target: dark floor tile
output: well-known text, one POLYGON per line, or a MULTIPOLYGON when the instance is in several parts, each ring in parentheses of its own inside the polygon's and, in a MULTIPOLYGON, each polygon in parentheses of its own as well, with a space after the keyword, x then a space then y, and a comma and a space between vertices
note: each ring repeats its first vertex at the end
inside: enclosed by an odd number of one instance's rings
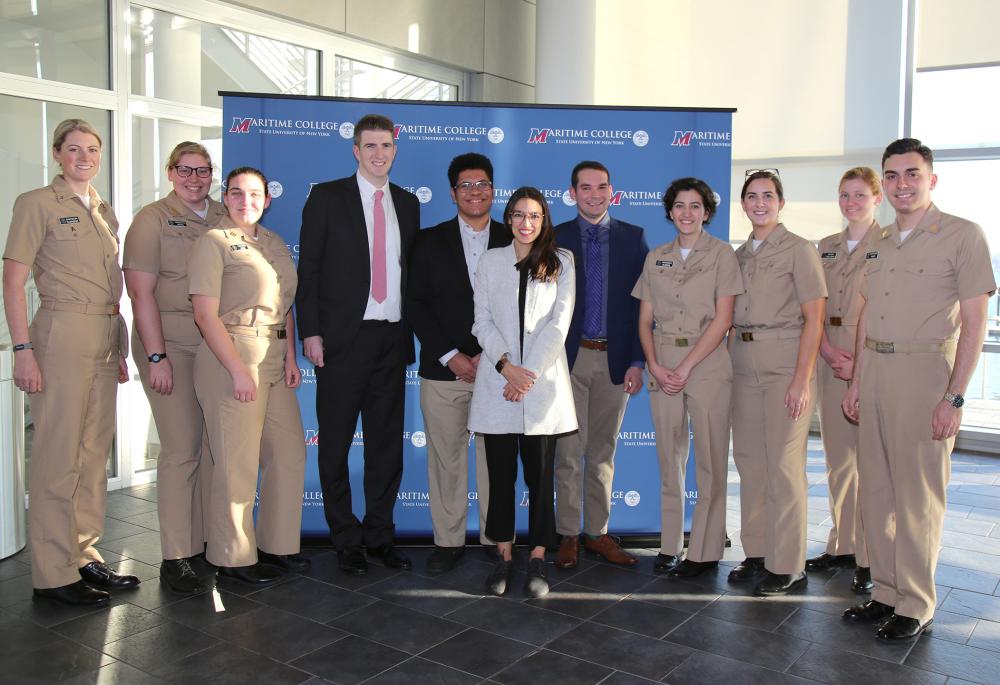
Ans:
POLYGON ((380 565, 369 565, 368 574, 361 576, 351 575, 339 571, 337 554, 333 551, 326 551, 311 557, 310 567, 301 574, 303 575, 350 590, 359 590, 397 575, 403 572, 386 568, 380 565))
POLYGON ((0 607, 8 607, 31 598, 33 589, 31 575, 27 574, 0 581, 0 607))
MULTIPOLYGON (((49 599, 42 598, 36 599, 27 599, 12 606, 6 607, 5 611, 19 618, 44 627, 52 627, 83 616, 106 613, 109 607, 127 603, 122 599, 122 593, 112 595, 109 605, 104 607, 82 606, 71 606, 49 599)), ((130 595, 134 593, 130 591, 125 595, 130 595)))
POLYGON ((349 633, 381 643, 411 654, 417 654, 465 630, 465 626, 455 622, 421 613, 389 602, 376 601, 371 604, 349 614, 340 617, 329 624, 349 633))
POLYGON ((121 520, 141 527, 148 530, 160 531, 159 515, 157 511, 152 511, 130 516, 121 520))
POLYGON ((414 574, 402 573, 364 589, 364 593, 409 608, 436 616, 442 616, 472 602, 484 593, 485 586, 475 594, 449 588, 442 581, 414 574))
POLYGON ((0 657, 3 681, 11 683, 48 683, 70 678, 98 669, 114 660, 98 651, 62 638, 57 637, 28 651, 17 651, 0 657))
POLYGON ((992 621, 1000 621, 1000 597, 961 590, 953 589, 941 605, 942 609, 969 616, 986 619, 992 621))
POLYGON ((771 633, 723 621, 706 616, 697 615, 669 634, 665 639, 672 642, 779 671, 783 671, 808 648, 808 643, 803 640, 789 637, 780 639, 771 633))
MULTIPOLYGON (((122 556, 138 560, 151 565, 158 566, 162 560, 162 552, 159 532, 138 529, 144 531, 130 536, 108 541, 101 541, 97 548, 101 550, 107 550, 117 553, 122 556)), ((107 558, 108 563, 113 563, 107 558)))
POLYGON ((800 639, 823 644, 848 652, 858 653, 896 663, 901 663, 913 642, 903 641, 890 643, 878 640, 875 635, 876 627, 869 623, 852 623, 840 617, 805 609, 801 609, 791 616, 777 631, 781 634, 800 639))
POLYGON ((715 685, 719 683, 738 683, 742 685, 804 685, 810 681, 758 666, 703 652, 695 652, 661 681, 682 685, 715 685))
POLYGON ((3 581, 30 574, 31 570, 30 566, 14 559, 5 559, 0 562, 0 581, 3 581))
MULTIPOLYGON (((988 553, 947 547, 942 547, 939 556, 939 563, 978 571, 990 574, 995 573, 1000 566, 1000 556, 988 553)), ((1000 516, 1000 511, 995 512, 1000 516)))
POLYGON ((607 678, 599 683, 601 685, 648 685, 655 682, 632 674, 616 671, 607 678))
POLYGON ((789 596, 795 606, 830 615, 840 617, 845 609, 868 600, 868 596, 855 593, 849 589, 849 574, 843 569, 826 582, 816 582, 816 578, 810 578, 810 582, 803 591, 789 596))
POLYGON ((111 541, 147 532, 149 529, 126 522, 116 518, 107 517, 105 521, 104 531, 101 537, 102 545, 111 541))
POLYGON ((426 659, 483 677, 488 677, 508 666, 533 650, 532 646, 473 628, 461 633, 425 652, 421 656, 426 659))
POLYGON ((700 614, 718 619, 752 627, 767 631, 773 631, 796 610, 796 604, 792 603, 741 595, 725 594, 700 612, 700 614))
POLYGON ((697 613, 719 598, 722 594, 718 589, 682 580, 667 578, 658 578, 630 595, 629 599, 647 602, 690 613, 697 613))
POLYGON ((649 636, 657 639, 662 637, 692 616, 689 613, 666 607, 630 599, 626 599, 603 611, 589 620, 594 622, 649 636))
MULTIPOLYGON (((1000 624, 992 621, 979 620, 975 627, 967 644, 972 647, 1000 652, 1000 624)), ((935 629, 934 634, 936 635, 938 631, 938 617, 941 612, 938 612, 935 618, 935 629)))
MULTIPOLYGON (((981 619, 964 615, 941 610, 936 610, 934 617, 933 630, 929 637, 936 639, 942 639, 961 644, 965 644, 981 619)), ((982 622, 989 623, 987 620, 982 622)))
POLYGON ((292 662, 291 666, 343 685, 352 685, 387 670, 409 658, 407 653, 358 637, 349 635, 340 640, 317 650, 292 662))
POLYGON ((599 665, 547 650, 541 650, 520 660, 492 677, 491 680, 506 685, 536 685, 541 682, 550 685, 583 685, 600 683, 612 673, 611 669, 599 665))
POLYGON ((365 685, 412 685, 416 683, 432 683, 436 685, 472 685, 480 682, 480 677, 466 673, 417 657, 413 657, 383 672, 369 680, 365 681, 365 685))
POLYGON ((927 671, 839 650, 827 645, 814 644, 810 646, 809 650, 788 669, 788 673, 819 682, 836 684, 845 683, 861 684, 866 683, 897 683, 901 685, 932 685, 945 682, 944 676, 927 671))
POLYGON ((161 664, 152 670, 153 674, 170 682, 187 685, 198 681, 216 684, 244 685, 248 683, 266 683, 270 685, 296 685, 310 679, 310 674, 232 645, 221 643, 176 661, 161 664))
POLYGON ((470 626, 479 628, 505 637, 539 646, 546 644, 579 624, 579 620, 565 615, 522 603, 508 602, 499 598, 491 597, 478 600, 447 615, 448 619, 470 626))
POLYGON ((573 576, 571 581, 575 584, 607 592, 618 594, 624 594, 633 592, 650 583, 653 577, 632 569, 619 568, 604 564, 595 564, 595 565, 573 576))
POLYGON ((72 640, 99 650, 106 644, 142 632, 165 622, 165 618, 157 614, 128 603, 124 603, 99 612, 92 613, 60 624, 54 627, 55 631, 72 640))
POLYGON ((137 577, 142 582, 152 581, 157 583, 159 579, 159 565, 153 565, 136 560, 136 559, 127 558, 115 563, 108 564, 113 571, 122 575, 132 575, 137 577))
POLYGON ((205 628, 205 631, 223 640, 281 662, 289 662, 310 652, 334 642, 346 634, 342 631, 269 606, 260 606, 256 608, 205 628))
POLYGON ((548 645, 551 650, 600 664, 604 666, 644 677, 656 679, 663 677, 684 660, 692 651, 686 647, 605 626, 585 622, 548 645))
POLYGON ((258 608, 261 604, 239 596, 216 590, 187 597, 181 601, 157 608, 155 612, 174 622, 197 629, 202 629, 258 608))
POLYGON ((121 661, 116 661, 97 670, 84 673, 64 681, 64 685, 163 685, 167 681, 142 671, 121 661))
POLYGON ((158 496, 158 491, 157 484, 155 483, 144 484, 122 489, 114 493, 146 500, 152 502, 157 502, 158 496))
POLYGON ((569 615, 583 619, 589 618, 621 601, 625 595, 605 592, 577 585, 568 580, 553 586, 548 594, 543 598, 526 600, 527 604, 569 615))
POLYGON ((30 651, 45 646, 48 642, 61 640, 56 633, 33 623, 14 616, 5 614, 0 620, 0 663, 6 657, 13 655, 19 652, 30 651))
POLYGON ((218 640, 204 633, 176 623, 164 623, 142 632, 105 645, 103 651, 115 657, 147 672, 196 653, 216 644, 218 640))
POLYGON ((253 595, 254 600, 322 623, 326 623, 338 617, 356 610, 373 602, 372 598, 305 577, 297 577, 289 581, 259 592, 253 595))
POLYGON ((107 496, 106 501, 106 518, 122 519, 139 514, 157 510, 157 504, 148 500, 120 493, 112 493, 107 496))
MULTIPOLYGON (((189 599, 190 595, 176 593, 170 590, 156 578, 142 582, 136 590, 129 591, 127 595, 127 602, 151 610, 189 599)), ((207 588, 205 593, 210 592, 207 588)))

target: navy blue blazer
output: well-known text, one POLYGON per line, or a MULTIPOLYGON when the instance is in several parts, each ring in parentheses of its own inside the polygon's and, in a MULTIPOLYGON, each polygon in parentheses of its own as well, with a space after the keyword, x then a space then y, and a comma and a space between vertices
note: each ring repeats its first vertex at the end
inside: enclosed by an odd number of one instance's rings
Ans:
MULTIPOLYGON (((625 373, 633 361, 646 361, 638 337, 639 300, 630 295, 642 272, 646 256, 649 250, 642 227, 613 219, 610 224, 607 311, 608 362, 611 380, 615 384, 623 384, 625 373)), ((555 227, 557 245, 572 251, 576 265, 576 304, 566 343, 567 360, 571 371, 575 362, 581 337, 586 296, 586 270, 583 265, 583 250, 578 217, 555 227)))

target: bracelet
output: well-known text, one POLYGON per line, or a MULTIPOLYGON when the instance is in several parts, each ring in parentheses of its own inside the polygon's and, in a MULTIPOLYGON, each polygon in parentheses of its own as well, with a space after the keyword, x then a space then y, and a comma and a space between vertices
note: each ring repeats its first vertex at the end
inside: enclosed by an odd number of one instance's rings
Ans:
POLYGON ((29 340, 29 342, 17 344, 12 347, 14 352, 25 350, 33 350, 33 344, 29 340))

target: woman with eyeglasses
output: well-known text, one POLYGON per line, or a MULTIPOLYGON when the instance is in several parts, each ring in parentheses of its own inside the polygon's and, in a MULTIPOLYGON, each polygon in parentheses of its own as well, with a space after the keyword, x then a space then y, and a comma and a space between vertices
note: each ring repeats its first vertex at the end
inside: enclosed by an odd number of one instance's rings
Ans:
POLYGON ((649 252, 641 277, 631 294, 640 300, 639 335, 651 380, 651 408, 656 432, 661 484, 661 546, 652 570, 678 577, 693 577, 717 567, 723 554, 726 535, 726 498, 733 369, 724 339, 732 323, 735 297, 745 291, 739 266, 730 245, 706 233, 704 228, 718 208, 712 190, 704 181, 692 177, 674 180, 662 196, 667 218, 676 227, 677 238, 649 252), (684 487, 690 440, 689 423, 695 446, 698 498, 692 520, 687 558, 683 557, 684 529, 684 487))
POLYGON ((730 583, 757 581, 753 591, 760 596, 783 595, 805 586, 807 503, 806 455, 809 423, 816 400, 815 363, 822 335, 827 289, 818 254, 810 242, 794 234, 780 223, 779 214, 785 203, 782 183, 775 169, 748 171, 741 193, 742 206, 753 227, 750 237, 736 252, 746 291, 736 298, 733 327, 728 345, 734 368, 733 397, 733 455, 740 476, 741 542, 747 558, 728 575, 730 583))
POLYGON ((832 526, 824 553, 806 561, 807 570, 820 571, 840 567, 855 567, 851 589, 859 593, 869 593, 873 587, 869 565, 860 505, 858 473, 858 426, 844 416, 841 402, 853 373, 855 341, 859 315, 864 302, 859 293, 864 276, 866 256, 882 231, 875 219, 875 212, 882 199, 881 183, 875 171, 868 167, 855 167, 844 173, 839 184, 839 207, 848 224, 842 231, 826 237, 818 245, 829 293, 820 352, 823 362, 819 366, 819 407, 824 448, 827 466, 829 498, 832 526))
POLYGON ((257 587, 275 582, 285 570, 303 570, 310 562, 299 556, 305 461, 305 441, 296 389, 302 381, 296 355, 292 306, 297 285, 296 270, 283 238, 260 225, 260 218, 270 203, 267 180, 259 170, 241 166, 228 173, 223 199, 229 215, 225 223, 206 232, 193 247, 189 263, 189 289, 195 321, 203 336, 194 363, 195 392, 203 410, 214 466, 206 520, 208 561, 219 568, 219 575, 257 587), (253 515, 259 480, 259 501, 256 524, 253 515))
POLYGON ((104 530, 107 481, 106 463, 115 435, 117 383, 127 381, 127 336, 118 310, 123 278, 118 262, 118 223, 113 210, 90 184, 100 170, 103 142, 94 127, 79 118, 62 121, 53 132, 52 156, 62 169, 50 185, 22 194, 15 200, 3 265, 3 297, 14 357, 13 377, 17 387, 31 395, 30 403, 35 429, 30 465, 31 503, 28 513, 34 597, 79 606, 105 606, 111 601, 108 592, 137 587, 138 577, 120 575, 108 567, 96 547, 104 530), (32 274, 41 304, 29 326, 25 285, 32 274))
POLYGON ((488 250, 478 264, 474 287, 475 321, 472 330, 483 350, 470 407, 469 430, 484 435, 490 494, 485 535, 497 543, 497 559, 486 584, 491 594, 504 595, 513 577, 512 547, 515 534, 517 459, 519 454, 529 492, 529 549, 526 590, 532 597, 543 597, 549 590, 545 569, 545 549, 557 542, 554 517, 554 459, 556 436, 578 428, 564 346, 576 298, 572 254, 556 247, 554 230, 543 195, 536 188, 521 187, 511 195, 504 212, 504 222, 514 234, 511 246, 488 250))
POLYGON ((210 485, 212 460, 203 442, 204 422, 194 389, 194 359, 202 338, 195 323, 188 293, 188 256, 198 238, 227 217, 225 206, 208 196, 212 185, 213 166, 207 149, 199 143, 186 141, 175 146, 166 164, 167 178, 174 187, 168 195, 143 207, 135 216, 125 239, 124 256, 125 282, 134 313, 133 347, 140 376, 161 441, 157 464, 158 512, 162 554, 159 578, 172 591, 188 595, 203 589, 192 560, 204 554, 206 537, 203 503, 210 485))

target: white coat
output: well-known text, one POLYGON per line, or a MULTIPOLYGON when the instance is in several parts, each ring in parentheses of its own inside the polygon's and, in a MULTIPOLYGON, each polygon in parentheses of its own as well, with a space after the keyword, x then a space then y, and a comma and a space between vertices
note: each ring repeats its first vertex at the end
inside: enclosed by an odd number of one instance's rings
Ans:
POLYGON ((538 282, 528 278, 525 304, 524 347, 523 361, 519 348, 519 274, 513 245, 488 250, 479 261, 474 284, 474 304, 475 320, 472 330, 483 350, 477 372, 469 417, 469 431, 491 434, 556 435, 576 430, 578 426, 565 349, 565 343, 575 304, 575 279, 572 253, 562 249, 557 252, 562 265, 557 281, 538 282), (504 400, 503 391, 507 381, 494 367, 504 353, 508 353, 510 361, 537 374, 534 385, 519 403, 504 400))

